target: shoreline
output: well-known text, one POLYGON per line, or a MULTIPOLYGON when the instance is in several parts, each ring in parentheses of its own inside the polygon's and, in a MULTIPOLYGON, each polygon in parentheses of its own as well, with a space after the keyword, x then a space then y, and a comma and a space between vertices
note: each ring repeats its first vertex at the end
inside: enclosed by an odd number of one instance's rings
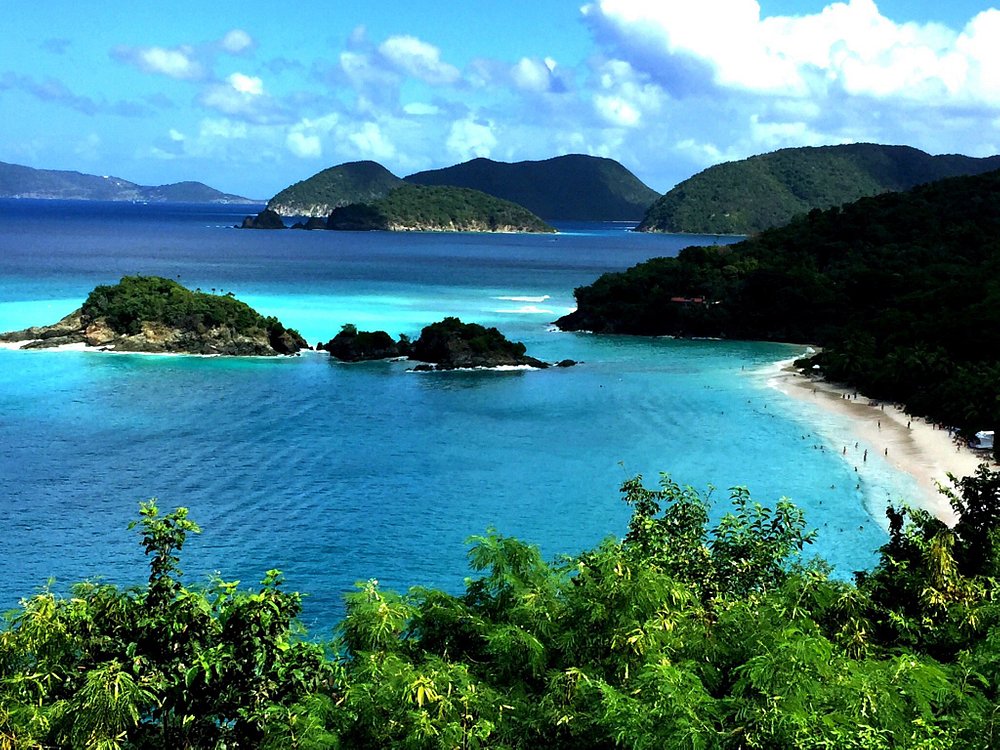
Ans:
POLYGON ((245 359, 276 360, 292 359, 307 353, 316 352, 314 348, 303 349, 293 355, 245 355, 205 354, 189 352, 179 352, 161 351, 163 352, 117 350, 107 347, 96 347, 82 343, 62 344, 57 346, 34 349, 25 349, 24 346, 39 339, 10 342, 0 342, 0 350, 17 351, 23 351, 28 353, 41 352, 78 352, 92 354, 103 354, 123 356, 128 355, 134 355, 154 357, 185 357, 208 358, 245 359))
POLYGON ((872 400, 853 390, 849 390, 821 379, 809 377, 798 372, 791 359, 777 362, 768 374, 767 385, 796 401, 812 404, 825 411, 850 418, 850 432, 842 438, 845 461, 855 461, 850 444, 864 443, 882 454, 881 458, 897 470, 910 475, 916 480, 922 496, 910 500, 914 506, 927 511, 950 527, 956 523, 957 517, 946 496, 939 491, 938 486, 951 487, 948 474, 959 478, 973 474, 981 463, 993 463, 991 457, 978 454, 954 439, 951 433, 922 418, 909 415, 894 404, 872 400))

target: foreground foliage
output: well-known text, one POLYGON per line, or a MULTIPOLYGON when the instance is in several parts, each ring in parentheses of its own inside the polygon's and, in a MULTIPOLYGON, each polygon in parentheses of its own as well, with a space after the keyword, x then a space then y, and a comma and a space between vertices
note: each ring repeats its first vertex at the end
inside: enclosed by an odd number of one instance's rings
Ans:
POLYGON ((951 531, 922 512, 891 511, 891 535, 878 566, 855 585, 828 579, 822 562, 803 562, 801 552, 811 539, 800 510, 784 499, 771 510, 753 502, 744 488, 732 490, 730 511, 711 526, 708 497, 663 477, 657 489, 648 489, 637 476, 621 488, 633 512, 626 536, 550 565, 535 547, 492 531, 472 540, 468 559, 475 573, 461 596, 419 587, 402 596, 369 581, 347 596, 347 613, 330 645, 307 640, 294 628, 301 597, 282 590, 280 573, 270 570, 255 593, 220 580, 202 588, 182 585, 178 558, 188 534, 199 531, 183 509, 162 516, 153 502, 143 504, 138 525, 150 562, 149 584, 136 590, 81 583, 67 599, 46 591, 23 601, 0 633, 0 748, 887 748, 993 747, 998 744, 995 706, 1000 679, 1000 619, 995 601, 996 521, 1000 514, 1000 474, 984 469, 959 483, 951 499, 962 520, 951 531))

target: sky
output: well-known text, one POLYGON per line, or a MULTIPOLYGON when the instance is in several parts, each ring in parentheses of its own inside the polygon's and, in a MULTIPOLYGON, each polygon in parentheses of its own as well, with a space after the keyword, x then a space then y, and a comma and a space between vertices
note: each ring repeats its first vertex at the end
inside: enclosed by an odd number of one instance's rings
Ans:
POLYGON ((509 162, 578 152, 616 159, 660 193, 711 165, 787 147, 862 142, 906 144, 926 151, 984 156, 1000 153, 1000 9, 967 0, 857 0, 829 3, 807 0, 489 0, 272 2, 215 0, 150 1, 0 0, 6 30, 0 43, 0 162, 118 176, 147 186, 195 179, 227 192, 264 199, 324 168, 370 158, 400 176, 483 157, 509 162))

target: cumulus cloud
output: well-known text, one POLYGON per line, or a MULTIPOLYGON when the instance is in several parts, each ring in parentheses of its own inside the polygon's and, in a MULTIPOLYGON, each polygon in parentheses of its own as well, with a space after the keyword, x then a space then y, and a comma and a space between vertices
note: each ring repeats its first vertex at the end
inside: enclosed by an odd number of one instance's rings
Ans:
POLYGON ((512 75, 515 85, 522 90, 538 92, 544 92, 550 90, 553 78, 552 74, 555 68, 555 61, 550 58, 543 60, 524 57, 512 67, 512 75))
POLYGON ((456 67, 444 62, 440 58, 440 49, 415 37, 407 35, 391 36, 378 46, 378 50, 383 59, 395 66, 401 72, 434 85, 455 83, 460 77, 460 71, 456 67))
POLYGON ((303 158, 315 158, 322 155, 322 145, 319 136, 315 135, 308 135, 299 131, 293 131, 288 133, 286 140, 286 144, 289 150, 296 156, 303 158))
POLYGON ((463 161, 478 157, 489 157, 498 142, 493 130, 493 122, 479 122, 471 117, 452 122, 446 142, 447 150, 463 161))
POLYGON ((188 44, 171 48, 155 46, 141 47, 120 46, 111 51, 112 56, 121 61, 132 65, 146 72, 164 75, 168 77, 183 80, 195 80, 204 78, 206 74, 203 66, 196 58, 196 50, 188 44))
POLYGON ((220 40, 219 45, 224 51, 235 55, 243 53, 253 48, 254 44, 253 38, 245 31, 241 29, 234 29, 230 31, 220 40))
POLYGON ((57 79, 51 77, 40 79, 29 76, 7 72, 0 75, 0 90, 19 90, 40 100, 64 106, 87 115, 108 114, 125 117, 139 117, 147 115, 150 111, 148 107, 134 102, 100 100, 78 94, 57 79))
POLYGON ((384 133, 378 124, 374 122, 367 122, 362 124, 360 128, 351 133, 348 137, 363 157, 370 158, 378 161, 395 159, 397 153, 396 148, 384 133))
POLYGON ((935 106, 944 100, 995 106, 1000 87, 1000 11, 990 9, 977 15, 960 33, 939 24, 897 23, 882 15, 873 0, 834 2, 813 15, 763 17, 757 0, 701 0, 698 4, 674 0, 651 3, 641 0, 603 0, 584 6, 583 15, 599 38, 659 80, 666 89, 682 94, 699 87, 719 87, 787 97, 818 96, 837 89, 850 95, 915 100, 935 106))
POLYGON ((238 92, 252 96, 259 96, 263 94, 263 81, 258 77, 249 76, 238 72, 235 72, 226 78, 232 88, 238 92))

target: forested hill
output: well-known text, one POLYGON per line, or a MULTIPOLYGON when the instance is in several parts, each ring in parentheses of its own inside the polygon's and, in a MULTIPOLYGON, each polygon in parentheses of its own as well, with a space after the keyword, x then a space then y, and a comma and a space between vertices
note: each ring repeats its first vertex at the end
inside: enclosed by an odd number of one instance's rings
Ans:
POLYGON ((546 220, 639 220, 659 195, 618 162, 610 159, 583 155, 565 155, 541 161, 526 161, 507 163, 480 158, 447 168, 416 173, 405 178, 407 182, 424 185, 443 185, 472 188, 521 205, 546 220))
POLYGON ((143 186, 117 177, 93 175, 72 171, 37 169, 25 166, 0 162, 0 198, 19 198, 124 201, 218 203, 254 203, 251 199, 236 195, 223 193, 199 182, 188 181, 160 186, 143 186))
POLYGON ((524 207, 473 189, 442 186, 405 185, 391 191, 380 200, 370 203, 358 203, 334 209, 329 217, 325 228, 335 230, 364 231, 380 230, 399 231, 521 232, 554 232, 555 230, 524 207))
POLYGON ((563 329, 656 335, 672 334, 818 343, 827 348, 816 360, 829 378, 849 383, 872 396, 905 402, 915 411, 967 429, 994 428, 1000 420, 1000 171, 981 175, 946 179, 902 193, 889 193, 824 211, 816 209, 786 226, 727 247, 687 247, 677 258, 653 259, 621 273, 605 274, 592 285, 575 290, 579 309, 558 322, 563 329))
POLYGON ((917 185, 949 177, 979 174, 1000 168, 1000 156, 977 158, 958 155, 933 156, 911 147, 870 144, 844 145, 785 149, 739 161, 716 165, 678 184, 651 207, 639 227, 639 231, 652 231, 720 234, 750 234, 785 224, 795 216, 816 208, 824 209, 885 192, 907 190, 917 185))
POLYGON ((296 183, 282 190, 269 201, 267 207, 284 216, 304 216, 327 217, 334 209, 354 203, 370 203, 385 197, 391 190, 404 184, 402 180, 374 161, 360 161, 347 163, 326 169, 302 181, 296 183))

